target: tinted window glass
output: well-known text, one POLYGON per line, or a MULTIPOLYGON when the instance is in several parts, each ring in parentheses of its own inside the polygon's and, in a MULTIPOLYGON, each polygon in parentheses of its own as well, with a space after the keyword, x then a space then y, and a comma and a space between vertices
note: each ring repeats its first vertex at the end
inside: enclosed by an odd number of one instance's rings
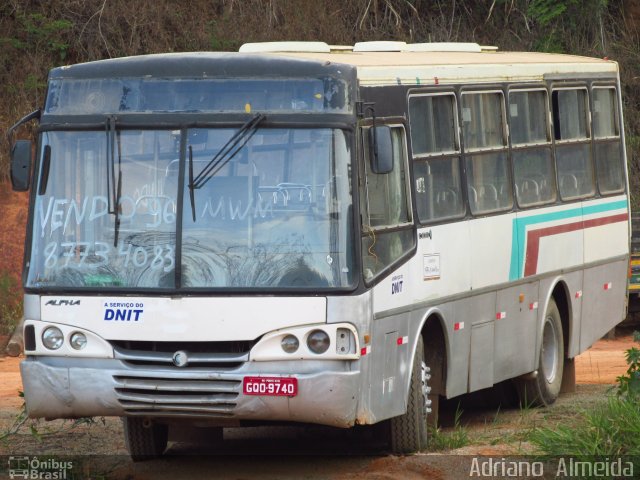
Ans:
POLYGON ((509 178, 507 156, 505 151, 485 154, 479 154, 467 157, 466 162, 468 192, 472 213, 487 213, 512 207, 511 184, 509 178))
POLYGON ((459 157, 455 157, 431 159, 427 161, 418 161, 414 163, 415 184, 417 209, 420 220, 424 222, 441 218, 453 217, 464 214, 465 209, 462 194, 460 178, 459 157))
POLYGON ((595 152, 598 176, 598 184, 601 193, 615 193, 624 190, 625 180, 622 159, 621 145, 619 141, 596 143, 595 152))
POLYGON ((363 227, 362 250, 364 278, 371 281, 377 274, 396 261, 414 245, 414 237, 410 225, 412 219, 409 206, 406 176, 406 153, 404 139, 404 129, 395 127, 391 129, 394 157, 393 170, 385 174, 376 174, 370 171, 370 154, 367 141, 368 131, 363 131, 366 183, 366 189, 363 196, 363 227), (396 227, 406 225, 404 229, 385 231, 389 227, 396 227))
POLYGON ((409 101, 409 111, 411 127, 412 149, 414 155, 457 151, 456 133, 455 100, 454 95, 412 96, 409 101))
POLYGON ((588 196, 594 193, 594 184, 590 158, 590 144, 574 144, 572 145, 560 145, 556 147, 556 156, 560 193, 562 199, 571 199, 588 196))
POLYGON ((501 92, 484 92, 482 93, 465 93, 462 97, 462 121, 465 145, 468 149, 481 148, 500 147, 505 145, 504 134, 502 108, 502 96, 501 92))
POLYGON ((542 90, 532 91, 511 92, 509 95, 509 122, 512 145, 529 144, 547 142, 547 109, 546 92, 542 90))
POLYGON ((588 138, 587 125, 587 93, 585 89, 562 89, 553 92, 554 131, 556 140, 579 140, 588 138))
MULTIPOLYGON (((394 158, 394 167, 391 172, 384 174, 376 174, 371 172, 369 162, 366 162, 367 186, 367 209, 370 227, 377 227, 393 226, 409 222, 410 218, 407 203, 405 170, 404 163, 404 144, 402 140, 403 130, 395 127, 392 131, 392 138, 394 158)), ((365 152, 368 158, 369 153, 366 147, 365 152)))
POLYGON ((595 88, 593 91, 593 116, 594 138, 612 137, 619 135, 617 124, 617 115, 615 90, 612 88, 595 88))
POLYGON ((556 185, 551 150, 548 146, 540 148, 531 148, 513 151, 512 155, 512 159, 514 167, 514 178, 516 186, 516 193, 518 204, 522 206, 526 206, 552 202, 556 199, 556 185))

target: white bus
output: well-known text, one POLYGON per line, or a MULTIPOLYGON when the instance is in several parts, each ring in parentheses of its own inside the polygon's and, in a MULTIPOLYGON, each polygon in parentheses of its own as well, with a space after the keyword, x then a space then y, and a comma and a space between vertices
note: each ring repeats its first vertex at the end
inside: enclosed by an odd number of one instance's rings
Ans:
POLYGON ((384 423, 378 431, 396 453, 426 448, 428 414, 436 416, 439 397, 454 398, 513 378, 525 403, 551 404, 573 372, 572 359, 624 318, 629 250, 629 205, 618 67, 614 61, 563 55, 500 52, 473 44, 407 44, 400 42, 367 42, 348 47, 286 42, 244 45, 238 53, 182 53, 112 59, 52 69, 44 108, 18 121, 40 120, 34 165, 29 141, 12 142, 12 179, 16 190, 32 187, 24 267, 25 357, 21 367, 27 409, 30 417, 122 416, 127 444, 133 459, 162 454, 171 438, 190 427, 206 427, 220 436, 223 428, 275 422, 300 422, 340 427, 384 423))

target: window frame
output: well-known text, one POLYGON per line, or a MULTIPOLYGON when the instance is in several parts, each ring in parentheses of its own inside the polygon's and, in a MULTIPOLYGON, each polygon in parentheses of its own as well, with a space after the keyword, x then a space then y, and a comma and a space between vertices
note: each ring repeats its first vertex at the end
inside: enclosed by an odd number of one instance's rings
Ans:
POLYGON ((577 83, 571 83, 552 83, 550 86, 551 115, 552 127, 552 135, 554 155, 554 161, 556 172, 556 180, 558 195, 558 200, 563 203, 569 203, 593 198, 598 194, 597 179, 597 175, 595 164, 593 141, 593 133, 591 107, 592 99, 590 84, 581 82, 577 83), (581 90, 585 92, 585 125, 586 137, 563 139, 556 138, 556 121, 559 122, 560 110, 560 106, 558 103, 558 118, 556 118, 555 111, 553 107, 553 96, 556 91, 581 90), (587 193, 570 196, 563 195, 561 177, 561 171, 558 160, 560 152, 567 147, 575 146, 578 147, 582 145, 588 146, 589 157, 587 163, 591 173, 591 190, 587 193))
MULTIPOLYGON (((364 196, 366 211, 361 211, 364 220, 366 213, 367 222, 366 226, 376 232, 383 232, 400 230, 415 225, 412 205, 413 199, 411 187, 411 180, 412 172, 408 160, 408 154, 406 129, 404 124, 397 122, 383 122, 378 119, 376 126, 384 125, 393 129, 397 128, 401 129, 402 149, 401 156, 402 154, 405 169, 404 180, 406 207, 408 215, 408 221, 394 225, 380 226, 371 226, 369 194, 369 186, 367 176, 370 168, 367 164, 363 165, 362 179, 362 183, 365 195, 364 196)), ((360 139, 363 146, 362 150, 364 163, 369 161, 368 149, 367 145, 369 129, 374 125, 362 125, 360 139)), ((364 228, 365 223, 361 222, 364 228)))
POLYGON ((551 111, 551 124, 553 127, 552 137, 555 144, 578 143, 591 141, 593 134, 592 130, 591 105, 591 98, 589 85, 579 84, 577 85, 565 85, 559 86, 555 85, 551 85, 550 91, 551 111), (556 129, 556 120, 560 120, 555 118, 553 107, 553 93, 560 91, 567 91, 570 90, 582 90, 586 93, 585 101, 585 125, 586 135, 585 137, 564 139, 560 138, 556 138, 555 127, 556 129))
MULTIPOLYGON (((511 105, 509 101, 512 94, 532 92, 543 92, 545 99, 545 127, 546 141, 542 141, 531 143, 523 143, 513 144, 513 129, 511 123, 508 124, 509 134, 509 149, 511 160, 514 199, 519 209, 528 209, 556 203, 559 197, 557 178, 557 171, 555 157, 555 149, 553 141, 553 120, 551 106, 551 97, 548 89, 545 84, 538 86, 510 86, 507 90, 507 105, 511 105), (553 183, 552 191, 553 193, 553 198, 534 202, 521 202, 516 175, 516 167, 515 154, 523 151, 532 150, 540 151, 544 149, 548 150, 549 158, 551 165, 550 179, 553 183)), ((511 118, 510 111, 507 118, 511 118)))
POLYGON ((434 157, 461 155, 460 120, 459 121, 458 106, 458 99, 455 92, 451 91, 445 92, 430 92, 410 93, 408 97, 408 113, 411 144, 412 159, 426 159, 434 157), (453 106, 454 134, 454 142, 457 149, 438 152, 420 153, 416 153, 413 147, 413 138, 414 138, 410 112, 410 103, 413 98, 430 97, 443 97, 448 96, 453 98, 453 106))
POLYGON ((620 96, 618 85, 611 83, 594 83, 590 85, 591 94, 590 101, 590 107, 594 112, 595 94, 595 90, 612 90, 614 94, 614 127, 616 131, 616 135, 610 136, 596 137, 595 130, 595 124, 593 125, 592 146, 592 158, 597 194, 604 196, 620 195, 626 192, 628 183, 626 169, 625 152, 623 138, 623 126, 620 96), (615 190, 603 191, 600 178, 600 170, 598 165, 597 146, 605 144, 612 144, 617 143, 619 147, 620 155, 619 160, 623 178, 622 187, 615 190))
POLYGON ((465 179, 462 164, 462 147, 460 117, 459 109, 460 103, 458 95, 455 90, 440 91, 410 91, 407 98, 407 110, 408 114, 411 150, 412 176, 410 180, 415 191, 413 195, 416 201, 416 212, 415 217, 416 223, 422 226, 442 223, 463 218, 467 215, 467 203, 464 182, 465 179), (452 215, 438 216, 433 218, 425 219, 421 218, 417 204, 418 198, 418 190, 415 184, 417 180, 415 173, 416 165, 429 163, 433 161, 453 161, 457 162, 459 191, 460 197, 461 211, 452 215), (456 149, 447 151, 424 153, 416 153, 413 149, 413 145, 414 129, 410 114, 411 110, 410 105, 412 99, 426 97, 437 97, 450 96, 453 100, 452 104, 454 125, 454 141, 456 149))
POLYGON ((371 121, 361 124, 358 136, 358 142, 361 146, 359 158, 359 190, 358 194, 360 214, 360 234, 358 238, 360 258, 358 262, 360 266, 362 278, 365 286, 369 288, 375 285, 396 268, 414 255, 417 248, 416 223, 416 217, 413 210, 413 196, 412 185, 413 172, 411 163, 409 159, 407 128, 402 119, 390 117, 386 118, 376 118, 376 126, 386 126, 400 130, 400 138, 403 144, 401 153, 403 165, 405 170, 403 186, 405 193, 406 207, 409 220, 393 226, 371 226, 369 211, 369 186, 366 172, 372 173, 368 164, 370 160, 367 143, 369 130, 373 125, 371 121), (411 245, 398 257, 381 268, 369 278, 365 275, 365 257, 367 253, 363 245, 363 240, 372 233, 374 237, 378 234, 382 235, 395 233, 396 232, 409 232, 411 236, 411 245))
POLYGON ((472 152, 476 153, 481 152, 486 152, 494 150, 508 150, 508 131, 506 113, 505 93, 503 89, 495 87, 487 89, 464 89, 460 91, 460 100, 459 105, 460 113, 459 120, 461 139, 460 143, 463 154, 468 152, 472 152), (490 93, 498 93, 502 100, 501 102, 502 144, 498 146, 468 147, 465 143, 465 138, 463 114, 463 99, 465 95, 489 94, 490 93))
POLYGON ((459 107, 460 111, 461 146, 462 152, 461 157, 462 161, 463 181, 468 209, 472 217, 476 218, 502 214, 514 209, 516 205, 514 190, 514 185, 513 174, 510 155, 510 149, 507 112, 506 109, 506 98, 505 91, 509 90, 503 85, 490 85, 488 86, 479 86, 461 89, 459 93, 460 97, 459 107), (493 209, 478 209, 474 211, 472 204, 470 192, 470 181, 467 163, 472 157, 479 155, 485 155, 496 152, 505 154, 506 167, 505 171, 507 178, 506 185, 509 187, 508 206, 501 207, 493 209), (465 131, 463 123, 463 99, 465 95, 470 95, 487 94, 492 93, 499 94, 500 98, 502 130, 502 144, 498 146, 482 147, 470 147, 466 144, 465 131))

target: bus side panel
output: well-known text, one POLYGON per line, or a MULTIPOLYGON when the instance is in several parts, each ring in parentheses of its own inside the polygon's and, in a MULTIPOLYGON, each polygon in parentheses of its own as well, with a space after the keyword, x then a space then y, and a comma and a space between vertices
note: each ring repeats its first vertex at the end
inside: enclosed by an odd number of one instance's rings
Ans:
POLYGON ((539 283, 536 281, 497 291, 495 337, 494 381, 497 382, 533 371, 535 367, 536 354, 535 342, 530 341, 535 338, 538 324, 539 296, 539 283))
POLYGON ((445 320, 446 330, 446 334, 448 338, 448 349, 446 385, 446 395, 448 399, 468 392, 468 376, 470 360, 471 330, 472 316, 474 313, 472 298, 467 297, 461 300, 455 301, 443 306, 441 310, 445 320))
POLYGON ((507 282, 509 278, 511 258, 508 253, 512 251, 512 243, 513 221, 517 215, 511 213, 489 217, 476 219, 469 222, 470 230, 471 262, 471 285, 473 289, 493 286, 507 282))
POLYGON ((580 351, 584 351, 624 319, 626 287, 626 276, 628 268, 627 260, 621 260, 616 262, 586 269, 584 275, 584 290, 580 342, 580 351))
MULTIPOLYGON (((583 203, 584 241, 584 260, 587 265, 594 262, 600 262, 609 258, 623 256, 629 254, 629 230, 628 215, 626 207, 626 199, 621 196, 608 199, 600 199, 583 203)), ((626 283, 626 275, 620 279, 626 283)))
MULTIPOLYGON (((455 302, 454 310, 455 314, 454 321, 459 324, 464 323, 464 329, 469 331, 469 343, 466 349, 451 352, 451 357, 458 356, 468 356, 469 360, 468 370, 464 372, 468 386, 467 391, 469 392, 485 388, 492 387, 494 380, 494 331, 496 296, 496 292, 490 292, 485 294, 477 295, 464 299, 455 302)), ((455 378, 450 369, 447 381, 447 396, 451 397, 464 392, 457 391, 454 384, 455 378)))
POLYGON ((469 221, 464 220, 447 224, 424 228, 418 230, 418 251, 412 273, 415 284, 412 289, 416 303, 435 299, 470 291, 471 287, 470 271, 472 262, 469 233, 469 221))
POLYGON ((565 205, 519 212, 513 230, 514 251, 512 253, 512 263, 510 275, 510 280, 550 272, 556 272, 561 269, 581 266, 584 258, 582 218, 582 208, 576 203, 565 205))
MULTIPOLYGON (((418 229, 418 249, 416 257, 411 261, 411 289, 415 303, 432 302, 437 299, 468 294, 471 289, 471 254, 468 219, 418 229)), ((468 389, 469 356, 472 316, 476 313, 469 299, 460 300, 418 309, 415 313, 411 331, 416 330, 416 335, 429 316, 436 313, 442 319, 446 345, 442 354, 446 356, 446 395, 450 397, 466 393, 468 389)), ((428 329, 424 334, 429 335, 428 329)))
POLYGON ((407 389, 412 364, 409 360, 414 342, 402 342, 403 337, 408 336, 408 327, 411 313, 407 312, 375 320, 373 326, 373 339, 371 351, 368 355, 371 369, 370 404, 376 421, 400 415, 406 411, 407 389))
POLYGON ((624 195, 587 201, 583 202, 584 244, 584 259, 587 266, 584 276, 584 286, 582 326, 580 338, 580 352, 585 349, 625 318, 625 300, 628 270, 629 232, 627 201, 624 195))

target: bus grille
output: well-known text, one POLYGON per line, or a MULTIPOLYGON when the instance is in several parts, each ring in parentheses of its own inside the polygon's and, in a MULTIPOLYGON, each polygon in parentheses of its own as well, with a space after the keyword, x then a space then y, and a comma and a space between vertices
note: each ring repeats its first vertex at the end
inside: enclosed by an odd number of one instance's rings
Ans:
POLYGON ((114 357, 125 362, 129 365, 146 366, 170 366, 177 365, 174 356, 177 352, 182 352, 187 360, 186 366, 181 364, 181 368, 192 366, 197 367, 205 367, 226 370, 237 368, 249 359, 249 352, 256 341, 212 342, 163 342, 141 341, 110 341, 114 351, 114 357))
POLYGON ((115 375, 114 379, 116 384, 115 389, 117 396, 127 415, 178 416, 231 416, 236 405, 236 400, 239 394, 240 381, 232 380, 205 379, 189 378, 184 379, 144 377, 115 375))

